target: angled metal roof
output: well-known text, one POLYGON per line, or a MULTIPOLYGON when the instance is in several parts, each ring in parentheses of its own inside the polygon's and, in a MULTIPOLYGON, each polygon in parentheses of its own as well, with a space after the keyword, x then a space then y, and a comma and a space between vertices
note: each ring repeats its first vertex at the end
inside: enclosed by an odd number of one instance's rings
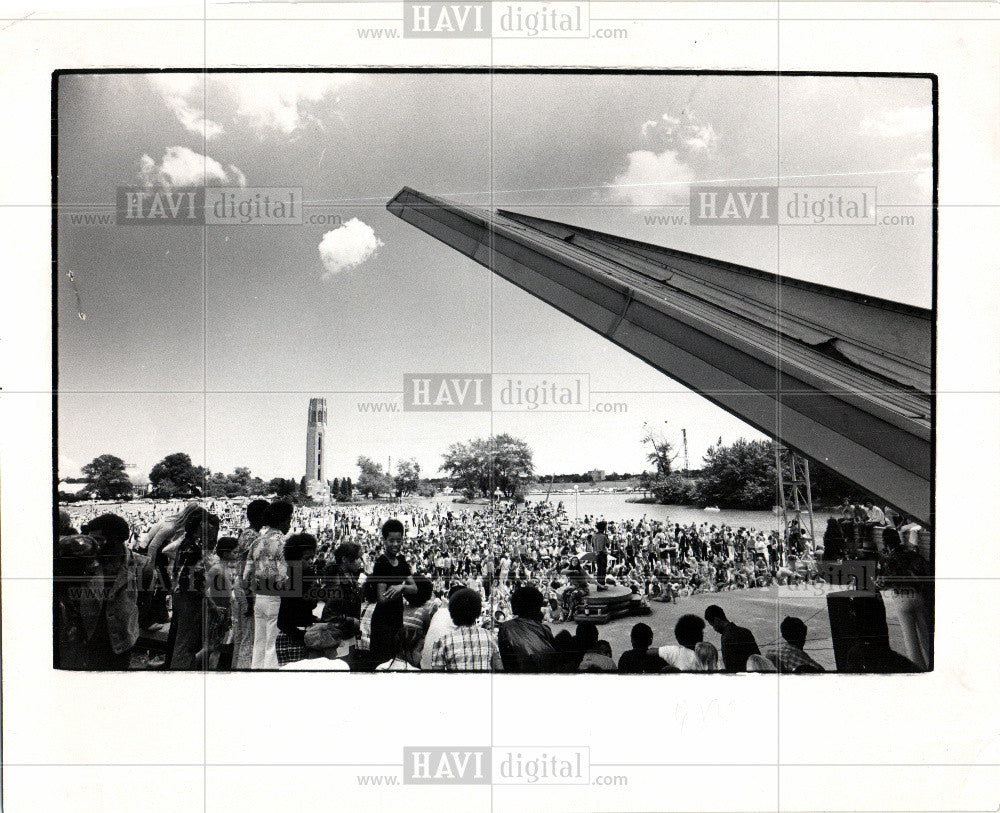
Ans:
POLYGON ((931 340, 933 321, 931 311, 556 222, 514 213, 460 205, 404 188, 388 204, 389 211, 452 247, 617 344, 704 397, 786 445, 827 466, 921 522, 931 524, 931 340))

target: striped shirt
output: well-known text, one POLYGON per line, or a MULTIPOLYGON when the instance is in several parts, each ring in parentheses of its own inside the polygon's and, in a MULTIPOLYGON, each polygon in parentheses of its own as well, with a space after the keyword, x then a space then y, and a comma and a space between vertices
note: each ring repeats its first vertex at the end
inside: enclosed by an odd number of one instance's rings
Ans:
POLYGON ((485 630, 476 626, 461 626, 437 640, 434 644, 431 659, 431 669, 438 671, 502 671, 502 663, 497 645, 492 636, 485 630))

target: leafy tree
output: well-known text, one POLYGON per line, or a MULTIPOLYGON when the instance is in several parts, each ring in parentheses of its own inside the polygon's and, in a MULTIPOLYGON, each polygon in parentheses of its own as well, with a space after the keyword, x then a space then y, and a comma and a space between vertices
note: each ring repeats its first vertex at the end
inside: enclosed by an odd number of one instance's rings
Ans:
POLYGON ((672 472, 672 463, 677 456, 671 444, 661 435, 649 429, 642 439, 642 443, 650 443, 653 449, 647 455, 648 461, 656 467, 657 478, 667 478, 672 472))
POLYGON ((297 488, 296 482, 292 479, 286 479, 278 477, 269 481, 267 485, 267 492, 275 494, 277 498, 286 499, 296 494, 297 488))
POLYGON ((443 456, 443 462, 439 470, 445 471, 453 480, 455 488, 471 498, 479 494, 488 492, 489 485, 488 474, 488 460, 479 454, 481 441, 471 441, 467 444, 461 443, 455 443, 451 445, 443 456))
POLYGON ((351 477, 346 477, 342 482, 342 493, 346 499, 351 499, 353 495, 353 488, 354 488, 351 477))
POLYGON ((217 497, 234 497, 265 493, 266 486, 263 480, 252 476, 249 468, 243 467, 237 467, 232 474, 227 475, 220 472, 214 473, 206 472, 205 492, 208 496, 217 497))
POLYGON ((246 467, 236 467, 234 471, 228 478, 233 488, 237 489, 237 495, 244 496, 248 494, 252 480, 251 470, 246 467))
POLYGON ((167 456, 153 467, 148 476, 154 492, 158 496, 181 496, 200 495, 208 477, 208 471, 202 467, 194 466, 188 454, 178 452, 167 456))
POLYGON ((811 491, 814 505, 821 504, 830 506, 841 504, 845 498, 851 501, 870 498, 877 502, 879 501, 875 495, 854 485, 833 470, 816 461, 810 461, 810 469, 811 491))
POLYGON ((652 485, 652 489, 656 495, 658 501, 663 504, 676 505, 690 505, 698 503, 701 497, 699 485, 696 480, 683 477, 675 472, 652 485))
POLYGON ((777 492, 777 477, 773 443, 769 441, 749 441, 741 438, 728 447, 719 443, 709 448, 704 458, 705 464, 701 474, 700 489, 700 499, 702 503, 723 508, 765 509, 775 504, 777 492))
POLYGON ((341 486, 339 478, 334 478, 331 487, 331 494, 335 500, 340 496, 341 486))
POLYGON ((222 473, 210 473, 205 482, 205 492, 206 496, 215 497, 227 497, 227 491, 228 477, 222 473))
POLYGON ((61 503, 70 503, 85 500, 89 498, 89 494, 85 488, 75 492, 67 492, 60 490, 58 492, 58 501, 61 503))
POLYGON ((534 471, 531 449, 525 441, 505 433, 489 438, 478 438, 465 443, 453 443, 444 455, 441 470, 447 472, 457 488, 471 498, 479 495, 490 496, 498 488, 508 500, 516 495, 523 481, 532 478, 534 471))
POLYGON ((359 480, 357 486, 363 494, 371 494, 376 497, 381 494, 386 493, 392 494, 394 490, 394 483, 392 478, 384 472, 380 464, 376 463, 367 456, 360 456, 356 462, 360 472, 359 480))
POLYGON ((418 462, 414 459, 398 461, 397 468, 397 474, 395 478, 395 488, 397 497, 402 497, 403 495, 416 492, 420 484, 420 467, 418 462))
POLYGON ((131 497, 133 489, 132 484, 125 470, 125 463, 122 459, 110 454, 104 454, 95 458, 89 463, 82 467, 82 471, 87 483, 86 490, 89 494, 98 499, 117 499, 131 497))

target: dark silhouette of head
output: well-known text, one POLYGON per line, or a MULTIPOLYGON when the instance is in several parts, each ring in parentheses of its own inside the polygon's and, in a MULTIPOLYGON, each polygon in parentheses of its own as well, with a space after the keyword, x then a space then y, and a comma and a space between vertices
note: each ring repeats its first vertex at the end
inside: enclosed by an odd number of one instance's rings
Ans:
POLYGON ((780 632, 784 640, 800 649, 804 648, 808 629, 806 624, 798 617, 787 616, 782 622, 780 626, 780 632))
POLYGON ((269 504, 266 500, 260 499, 256 499, 247 504, 246 513, 247 520, 252 528, 256 531, 260 531, 264 524, 265 513, 269 504))
POLYGON ((263 525, 287 533, 290 529, 291 525, 291 521, 294 511, 293 503, 286 501, 277 500, 270 503, 265 511, 263 525))
POLYGON ((106 542, 115 546, 124 544, 131 532, 128 522, 123 518, 115 514, 107 513, 94 518, 82 528, 84 534, 102 538, 106 542))
POLYGON ((715 631, 721 633, 729 623, 727 618, 722 608, 716 605, 710 605, 705 609, 704 616, 709 625, 711 625, 715 631))
POLYGON ((433 584, 430 578, 423 574, 417 574, 412 577, 417 589, 415 594, 404 594, 404 598, 408 605, 416 607, 424 605, 433 596, 433 584))
POLYGON ((597 645, 599 638, 599 633, 596 624, 591 621, 582 621, 577 624, 575 636, 577 649, 581 651, 588 651, 597 645))
POLYGON ((543 594, 536 588, 531 586, 523 586, 514 591, 510 598, 512 612, 517 616, 541 622, 542 618, 542 609, 544 602, 543 594))
POLYGON ((458 626, 472 626, 480 616, 482 609, 482 601, 479 593, 469 588, 461 588, 452 595, 449 600, 449 612, 454 623, 458 626))
POLYGON ((698 616, 690 614, 685 614, 680 617, 675 626, 675 637, 680 645, 693 650, 697 644, 702 642, 705 623, 703 619, 698 616))
POLYGON ((653 639, 653 632, 649 625, 642 623, 638 623, 633 626, 630 636, 633 649, 640 650, 646 650, 652 645, 653 639))

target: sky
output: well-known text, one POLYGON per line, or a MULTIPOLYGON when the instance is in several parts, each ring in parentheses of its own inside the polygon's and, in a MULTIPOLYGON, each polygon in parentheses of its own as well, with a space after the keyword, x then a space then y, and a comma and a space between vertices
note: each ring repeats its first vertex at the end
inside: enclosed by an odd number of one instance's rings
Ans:
POLYGON ((59 475, 70 477, 97 454, 116 453, 143 475, 164 455, 181 450, 216 472, 248 465, 255 474, 299 478, 304 472, 307 404, 311 396, 327 397, 329 476, 357 476, 356 457, 413 458, 433 477, 449 444, 507 431, 529 441, 538 472, 639 471, 646 465, 642 437, 649 426, 677 445, 685 428, 695 468, 709 444, 760 434, 634 357, 384 210, 403 185, 470 205, 501 207, 916 305, 931 305, 931 89, 929 80, 815 77, 443 74, 218 74, 177 74, 62 76, 59 83, 59 475), (664 225, 656 216, 684 213, 691 183, 775 184, 876 187, 880 214, 912 216, 910 225, 761 227, 664 225), (596 400, 625 405, 609 413, 362 413, 360 402, 397 401, 405 372, 491 372, 519 374, 586 373, 596 400), (182 186, 302 187, 307 214, 326 215, 326 225, 170 227, 73 224, 69 212, 106 211, 119 186, 182 186))

